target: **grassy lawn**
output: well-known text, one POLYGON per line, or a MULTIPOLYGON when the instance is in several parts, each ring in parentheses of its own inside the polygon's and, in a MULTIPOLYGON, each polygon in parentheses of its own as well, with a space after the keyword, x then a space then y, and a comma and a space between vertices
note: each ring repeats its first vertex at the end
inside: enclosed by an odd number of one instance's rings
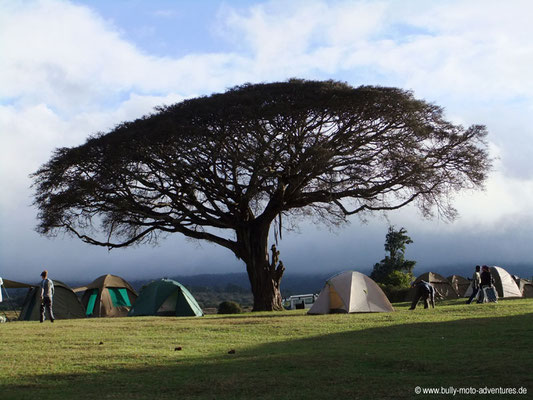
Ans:
MULTIPOLYGON (((533 391, 533 299, 502 300, 496 304, 466 305, 463 300, 440 303, 435 310, 408 311, 406 303, 395 305, 397 312, 385 314, 364 314, 308 316, 301 310, 278 313, 250 313, 232 316, 211 315, 199 318, 161 318, 151 317, 108 319, 59 320, 55 323, 17 322, 0 324, 0 395, 2 399, 98 399, 234 399, 334 399, 476 398, 472 395, 456 396, 415 395, 414 387, 528 388, 528 395, 503 397, 531 398, 533 391)), ((498 395, 482 396, 498 400, 498 395)))

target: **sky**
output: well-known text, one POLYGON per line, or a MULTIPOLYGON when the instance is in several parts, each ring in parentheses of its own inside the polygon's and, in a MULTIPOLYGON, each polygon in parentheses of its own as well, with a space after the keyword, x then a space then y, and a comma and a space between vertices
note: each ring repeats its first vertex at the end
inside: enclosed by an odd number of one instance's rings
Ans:
MULTIPOLYGON (((336 79, 354 86, 365 85, 392 86, 412 90, 415 96, 444 107, 447 119, 462 125, 480 124, 487 125, 489 146, 494 165, 484 191, 457 193, 454 203, 461 216, 451 224, 438 218, 427 220, 411 207, 361 221, 355 216, 347 225, 334 230, 302 220, 297 231, 285 233, 278 246, 288 273, 354 270, 368 270, 385 256, 383 245, 388 226, 405 227, 414 242, 407 247, 406 258, 417 261, 415 273, 458 265, 497 264, 532 277, 533 197, 533 86, 532 3, 528 0, 433 0, 336 1, 316 0, 267 1, 123 0, 65 1, 55 0, 0 0, 0 277, 34 282, 45 267, 56 280, 91 280, 108 272, 130 279, 208 273, 245 272, 244 264, 224 248, 174 235, 154 246, 140 246, 109 251, 61 234, 53 238, 41 237, 34 229, 38 222, 29 175, 47 162, 55 148, 81 145, 90 134, 109 131, 119 123, 151 113, 154 107, 219 92, 244 83, 284 81, 292 77, 317 80, 336 79)), ((451 271, 469 276, 471 271, 451 271)))

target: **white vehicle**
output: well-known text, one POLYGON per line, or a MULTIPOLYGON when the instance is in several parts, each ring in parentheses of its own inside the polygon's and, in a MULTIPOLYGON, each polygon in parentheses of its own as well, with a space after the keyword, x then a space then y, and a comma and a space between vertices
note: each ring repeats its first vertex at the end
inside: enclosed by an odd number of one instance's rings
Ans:
POLYGON ((317 294, 303 294, 301 295, 294 295, 287 298, 283 299, 283 307, 288 310, 301 309, 306 309, 311 308, 318 296, 317 294))

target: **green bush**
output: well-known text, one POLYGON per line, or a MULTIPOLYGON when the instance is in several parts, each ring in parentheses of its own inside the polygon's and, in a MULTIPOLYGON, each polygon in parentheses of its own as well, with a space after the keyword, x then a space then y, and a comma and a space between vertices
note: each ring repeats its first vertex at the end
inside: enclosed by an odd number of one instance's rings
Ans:
POLYGON ((381 288, 391 303, 408 301, 407 299, 410 288, 408 287, 389 285, 378 284, 381 288))
POLYGON ((232 301, 224 301, 219 304, 217 313, 220 314, 238 314, 242 312, 242 309, 239 303, 232 301))
POLYGON ((404 288, 409 288, 411 282, 415 279, 412 273, 408 272, 403 272, 396 270, 394 270, 387 275, 381 282, 387 286, 394 287, 399 289, 404 288))

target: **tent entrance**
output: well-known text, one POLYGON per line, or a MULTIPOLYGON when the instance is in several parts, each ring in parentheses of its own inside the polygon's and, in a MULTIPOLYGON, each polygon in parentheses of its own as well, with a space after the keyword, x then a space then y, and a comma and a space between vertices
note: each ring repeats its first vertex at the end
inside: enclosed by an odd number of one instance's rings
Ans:
POLYGON ((335 313, 347 313, 346 308, 341 298, 335 289, 333 285, 329 285, 330 307, 330 312, 335 313))
POLYGON ((89 295, 88 301, 87 303, 86 316, 92 316, 94 311, 96 301, 98 294, 98 289, 92 289, 92 290, 89 295))
POLYGON ((174 290, 166 299, 156 312, 156 315, 161 316, 175 316, 176 314, 176 306, 179 294, 179 290, 174 290))
POLYGON ((118 288, 108 287, 108 289, 112 303, 114 307, 120 307, 122 306, 131 307, 131 303, 128 296, 126 288, 118 288))

